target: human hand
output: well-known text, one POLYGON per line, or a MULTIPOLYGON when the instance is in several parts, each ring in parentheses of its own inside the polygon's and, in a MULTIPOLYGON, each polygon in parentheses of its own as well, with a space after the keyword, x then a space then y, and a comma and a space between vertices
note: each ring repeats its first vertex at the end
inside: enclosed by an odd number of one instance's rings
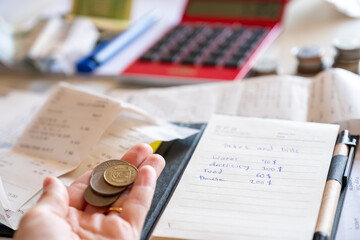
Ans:
POLYGON ((160 155, 152 154, 152 150, 150 146, 146 144, 138 144, 128 151, 121 159, 133 165, 138 167, 139 171, 136 179, 132 187, 124 191, 116 202, 110 207, 120 207, 123 209, 120 213, 112 212, 105 214, 108 208, 102 207, 95 207, 87 204, 84 199, 84 192, 90 181, 91 171, 87 172, 67 188, 57 179, 53 177, 49 177, 44 180, 43 189, 43 193, 37 204, 23 216, 18 229, 15 234, 14 239, 17 240, 40 240, 44 239, 48 240, 59 239, 100 239, 104 240, 111 239, 139 239, 146 215, 150 207, 153 195, 155 190, 156 180, 165 166, 165 161, 160 155))

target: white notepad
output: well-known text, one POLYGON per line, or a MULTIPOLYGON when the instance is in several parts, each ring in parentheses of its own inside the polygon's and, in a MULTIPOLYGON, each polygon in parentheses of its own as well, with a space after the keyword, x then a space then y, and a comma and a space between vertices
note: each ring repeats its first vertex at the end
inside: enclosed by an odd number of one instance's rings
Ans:
POLYGON ((265 119, 235 117, 220 115, 214 115, 211 119, 169 203, 161 217, 153 233, 153 239, 201 239, 205 240, 218 239, 256 239, 312 239, 313 234, 329 167, 338 131, 338 125, 265 119))

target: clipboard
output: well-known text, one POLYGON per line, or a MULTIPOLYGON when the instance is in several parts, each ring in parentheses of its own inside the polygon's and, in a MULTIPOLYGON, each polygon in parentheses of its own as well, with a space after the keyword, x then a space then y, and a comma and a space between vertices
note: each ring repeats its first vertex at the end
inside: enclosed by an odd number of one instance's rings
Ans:
MULTIPOLYGON (((170 142, 163 143, 158 149, 157 153, 163 156, 166 160, 167 165, 158 179, 153 201, 149 212, 146 219, 141 237, 141 240, 145 240, 150 239, 152 232, 154 229, 173 193, 189 161, 206 126, 206 124, 184 125, 188 127, 198 128, 200 132, 194 136, 191 137, 184 140, 177 140, 170 142), (184 148, 188 145, 188 149, 184 148)), ((350 150, 348 157, 347 165, 343 176, 342 187, 333 225, 330 240, 334 240, 336 237, 336 233, 340 218, 343 204, 345 199, 348 182, 349 182, 356 151, 357 145, 353 146, 349 146, 350 150)), ((351 141, 355 140, 357 144, 360 136, 351 136, 351 141)))
POLYGON ((159 147, 156 152, 164 157, 166 161, 166 166, 158 179, 155 192, 151 206, 144 225, 141 237, 141 240, 149 239, 156 224, 165 208, 173 193, 198 143, 207 124, 179 124, 180 126, 184 126, 199 129, 200 131, 196 134, 182 140, 176 140, 168 142, 163 142, 159 147))
POLYGON ((0 223, 0 237, 12 238, 14 234, 15 231, 12 229, 0 223))

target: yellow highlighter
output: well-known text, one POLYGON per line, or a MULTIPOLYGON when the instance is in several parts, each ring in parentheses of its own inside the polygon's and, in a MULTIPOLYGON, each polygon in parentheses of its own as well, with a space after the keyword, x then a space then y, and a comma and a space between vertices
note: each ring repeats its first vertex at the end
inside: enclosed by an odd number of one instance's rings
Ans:
POLYGON ((154 153, 155 153, 159 147, 161 145, 162 141, 156 141, 150 144, 151 148, 152 146, 153 152, 154 153))

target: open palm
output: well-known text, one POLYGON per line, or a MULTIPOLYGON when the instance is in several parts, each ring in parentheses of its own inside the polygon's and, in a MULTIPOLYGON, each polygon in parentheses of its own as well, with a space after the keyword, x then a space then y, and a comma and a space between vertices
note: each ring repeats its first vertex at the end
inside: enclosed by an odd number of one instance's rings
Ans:
POLYGON ((19 228, 16 232, 14 239, 18 240, 22 239, 44 239, 48 240, 57 239, 124 239, 128 240, 133 239, 139 239, 146 215, 150 207, 157 179, 165 165, 165 161, 160 155, 152 154, 152 150, 150 146, 146 144, 138 144, 128 151, 121 159, 133 165, 138 167, 139 171, 138 175, 132 187, 122 193, 120 197, 112 206, 119 207, 123 209, 121 213, 111 212, 105 215, 107 208, 94 207, 86 203, 83 196, 85 190, 89 183, 91 171, 86 173, 73 183, 70 187, 66 188, 58 179, 51 177, 45 178, 43 193, 40 199, 35 207, 25 214, 20 223, 19 228))

